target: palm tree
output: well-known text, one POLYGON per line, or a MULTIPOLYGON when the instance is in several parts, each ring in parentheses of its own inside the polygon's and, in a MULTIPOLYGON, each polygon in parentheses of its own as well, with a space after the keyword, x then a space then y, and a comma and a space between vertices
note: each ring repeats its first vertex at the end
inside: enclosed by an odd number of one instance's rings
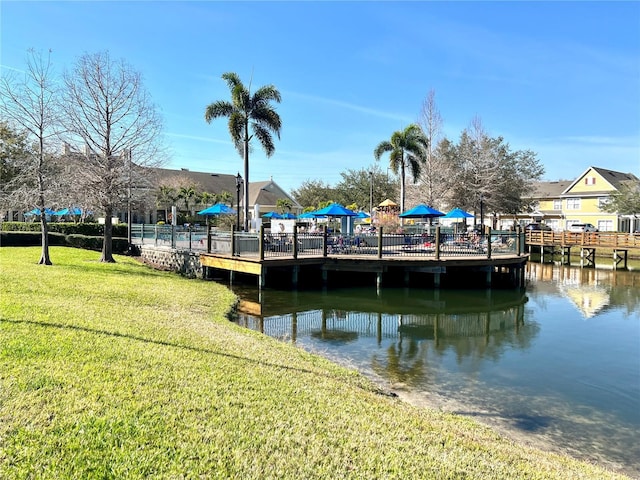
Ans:
POLYGON ((279 212, 279 213, 283 214, 291 211, 292 206, 292 202, 289 199, 285 198, 278 198, 276 204, 276 208, 279 212))
POLYGON ((219 202, 230 206, 233 207, 233 203, 234 199, 232 194, 228 191, 222 191, 221 193, 217 195, 217 201, 219 202))
POLYGON ((190 206, 190 201, 198 196, 198 192, 196 190, 193 186, 184 186, 179 188, 178 195, 178 199, 182 199, 184 201, 186 212, 187 210, 187 216, 191 215, 190 206))
POLYGON ((374 156, 376 160, 379 160, 383 153, 390 152, 389 166, 395 174, 399 174, 401 183, 400 202, 400 207, 401 211, 405 211, 405 183, 406 169, 413 175, 413 181, 416 182, 420 176, 421 168, 424 158, 424 153, 428 146, 428 141, 420 126, 416 124, 411 124, 402 131, 397 131, 393 133, 389 141, 383 141, 374 149, 374 156))
POLYGON ((202 192, 199 196, 198 203, 205 208, 214 204, 217 200, 217 196, 218 195, 207 192, 202 192))
POLYGON ((213 120, 220 117, 227 117, 230 135, 239 153, 243 155, 244 163, 244 230, 248 232, 249 220, 249 144, 255 135, 258 140, 269 158, 274 152, 273 134, 280 138, 281 121, 280 117, 270 102, 274 101, 280 103, 281 95, 274 85, 261 86, 252 96, 249 88, 245 87, 236 73, 228 72, 221 76, 227 83, 231 92, 231 101, 218 100, 207 106, 205 112, 205 119, 209 124, 213 120))
POLYGON ((170 186, 164 185, 160 185, 158 190, 156 193, 156 198, 157 206, 164 209, 165 215, 164 220, 167 224, 169 221, 168 208, 176 202, 177 198, 177 194, 174 188, 170 186))

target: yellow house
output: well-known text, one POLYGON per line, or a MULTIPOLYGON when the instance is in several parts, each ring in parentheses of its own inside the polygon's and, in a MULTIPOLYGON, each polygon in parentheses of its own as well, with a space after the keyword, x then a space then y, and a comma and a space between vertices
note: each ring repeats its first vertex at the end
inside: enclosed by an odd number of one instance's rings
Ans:
POLYGON ((596 167, 590 167, 562 192, 560 196, 564 218, 564 229, 575 223, 591 223, 600 231, 619 231, 628 232, 636 226, 629 223, 637 219, 615 213, 607 213, 601 209, 609 200, 611 194, 619 190, 624 181, 640 181, 637 177, 630 173, 623 173, 596 167))
POLYGON ((556 231, 566 230, 570 225, 577 223, 592 223, 599 231, 618 231, 627 232, 634 231, 640 228, 640 212, 635 215, 620 215, 616 213, 609 213, 602 210, 603 205, 608 202, 611 194, 619 190, 623 182, 630 181, 640 182, 636 176, 630 173, 624 173, 597 167, 590 167, 573 181, 540 182, 536 184, 534 192, 531 197, 534 202, 534 212, 518 215, 520 223, 524 224, 531 221, 544 222, 556 231))

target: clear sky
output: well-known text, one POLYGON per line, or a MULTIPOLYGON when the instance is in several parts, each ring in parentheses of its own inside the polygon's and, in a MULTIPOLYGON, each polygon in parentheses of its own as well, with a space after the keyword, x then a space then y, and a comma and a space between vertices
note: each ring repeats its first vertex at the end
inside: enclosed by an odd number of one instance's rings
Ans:
MULTIPOLYGON (((423 102, 431 89, 443 119, 444 134, 455 141, 476 115, 491 136, 503 136, 513 150, 534 150, 545 168, 545 180, 573 179, 591 165, 640 175, 640 2, 377 2, 109 1, 0 1, 0 65, 5 69, 23 70, 28 49, 51 50, 57 71, 69 69, 81 54, 108 50, 112 57, 124 59, 143 74, 145 85, 164 117, 166 142, 172 152, 169 167, 230 174, 242 172, 242 160, 230 141, 225 118, 206 124, 203 110, 212 101, 231 98, 222 73, 235 71, 248 86, 276 85, 283 97, 277 108, 284 125, 273 156, 268 159, 256 144, 251 157, 250 181, 273 179, 288 191, 309 179, 338 183, 342 170, 366 168, 374 164, 373 151, 378 143, 418 119, 423 102)), ((384 172, 389 161, 385 156, 380 163, 384 172)))

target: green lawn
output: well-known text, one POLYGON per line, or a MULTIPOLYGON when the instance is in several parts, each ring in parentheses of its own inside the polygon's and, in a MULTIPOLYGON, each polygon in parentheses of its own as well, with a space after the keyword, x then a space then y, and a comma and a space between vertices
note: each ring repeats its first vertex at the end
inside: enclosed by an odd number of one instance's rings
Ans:
POLYGON ((117 257, 118 264, 100 264, 98 252, 59 247, 50 248, 53 266, 37 265, 40 248, 0 248, 0 479, 175 478, 290 479, 320 478, 399 479, 507 479, 589 479, 622 478, 585 463, 511 443, 487 428, 462 417, 413 407, 386 395, 359 374, 337 366, 324 359, 235 325, 226 319, 237 299, 224 286, 153 270, 126 257, 117 257))

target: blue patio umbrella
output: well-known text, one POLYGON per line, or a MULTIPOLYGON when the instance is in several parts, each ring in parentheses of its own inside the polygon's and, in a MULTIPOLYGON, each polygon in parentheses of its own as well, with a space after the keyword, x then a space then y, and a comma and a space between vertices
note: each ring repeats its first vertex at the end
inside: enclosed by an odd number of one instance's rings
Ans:
POLYGON ((221 215, 234 214, 237 212, 226 204, 218 203, 196 213, 202 215, 221 215))
POLYGON ((287 212, 281 215, 282 220, 283 219, 296 219, 296 215, 293 214, 289 212, 287 212))
POLYGON ((419 204, 411 209, 399 214, 399 217, 408 218, 429 218, 440 217, 445 216, 445 214, 433 208, 423 204, 419 204))
POLYGON ((371 218, 370 217, 370 215, 363 211, 358 211, 360 212, 357 212, 356 218, 361 219, 371 218))
POLYGON ((443 218, 453 219, 458 218, 471 218, 475 216, 459 208, 454 208, 446 214, 443 218))
POLYGON ((307 212, 300 214, 298 217, 298 219, 311 219, 316 218, 316 216, 314 212, 307 212))
MULTIPOLYGON (((40 215, 41 213, 40 209, 36 208, 35 208, 30 211, 25 213, 24 215, 27 216, 36 215, 40 215)), ((45 214, 48 215, 54 215, 55 213, 55 211, 51 209, 47 208, 45 208, 45 214)))
POLYGON ((322 216, 339 217, 353 217, 357 216, 357 213, 337 203, 333 203, 328 206, 313 212, 316 217, 322 216))
POLYGON ((54 215, 58 216, 69 215, 80 215, 84 212, 81 208, 75 207, 71 209, 67 208, 62 209, 55 212, 54 215))
POLYGON ((277 219, 282 219, 283 217, 281 215, 274 211, 271 211, 261 216, 264 218, 277 219))

